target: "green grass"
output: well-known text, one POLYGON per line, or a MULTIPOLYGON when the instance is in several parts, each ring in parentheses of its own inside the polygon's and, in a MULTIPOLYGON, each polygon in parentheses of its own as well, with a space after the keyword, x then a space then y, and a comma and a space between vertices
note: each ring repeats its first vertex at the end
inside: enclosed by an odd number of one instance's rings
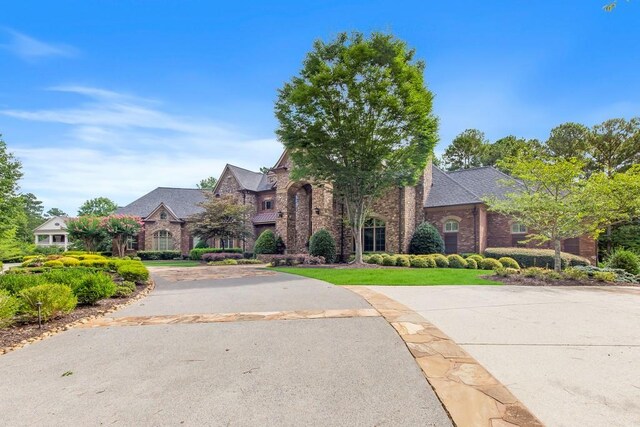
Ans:
POLYGON ((185 261, 177 260, 146 260, 141 262, 146 266, 152 267, 155 266, 178 267, 193 267, 201 265, 200 261, 196 261, 184 260, 185 261))
POLYGON ((313 268, 279 267, 272 269, 280 272, 289 273, 325 281, 337 285, 359 285, 412 286, 455 285, 501 285, 501 282, 481 278, 478 276, 491 275, 493 271, 485 270, 447 269, 372 268, 347 268, 343 269, 329 268, 313 268))

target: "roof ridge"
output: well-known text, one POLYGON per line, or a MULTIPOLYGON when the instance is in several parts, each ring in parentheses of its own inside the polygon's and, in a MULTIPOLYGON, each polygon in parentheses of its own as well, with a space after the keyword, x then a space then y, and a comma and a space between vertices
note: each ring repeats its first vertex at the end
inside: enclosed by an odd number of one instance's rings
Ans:
POLYGON ((478 195, 471 191, 466 187, 453 178, 446 172, 436 166, 432 166, 434 167, 444 175, 447 179, 451 181, 459 187, 477 199, 481 201, 482 200, 478 195))
POLYGON ((209 191, 206 189, 196 188, 178 187, 169 187, 159 186, 161 187, 156 187, 156 189, 167 189, 186 190, 190 190, 205 191, 209 191))
POLYGON ((488 165, 486 166, 479 166, 467 168, 463 168, 451 171, 447 171, 444 173, 454 173, 463 172, 471 170, 474 170, 492 168, 498 170, 492 165, 488 165))
POLYGON ((239 169, 256 174, 263 175, 267 175, 261 172, 256 172, 249 169, 248 169, 238 166, 230 164, 226 164, 230 167, 236 168, 239 169))

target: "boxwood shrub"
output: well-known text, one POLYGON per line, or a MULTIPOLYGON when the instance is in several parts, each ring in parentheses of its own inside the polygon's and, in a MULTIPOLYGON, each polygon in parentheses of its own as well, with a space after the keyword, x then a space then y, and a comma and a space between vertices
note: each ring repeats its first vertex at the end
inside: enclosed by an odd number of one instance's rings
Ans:
POLYGON ((149 277, 149 273, 147 269, 141 262, 137 261, 131 261, 127 262, 122 262, 117 268, 117 272, 125 281, 140 282, 146 282, 149 277))
POLYGON ((478 263, 477 263, 475 258, 468 258, 467 260, 466 258, 467 265, 466 269, 478 269, 478 263))
POLYGON ((40 309, 43 321, 46 321, 57 316, 71 312, 77 306, 77 299, 70 287, 63 285, 46 283, 41 285, 29 287, 20 291, 20 297, 23 303, 21 312, 29 316, 34 319, 38 319, 38 302, 42 303, 40 309))
POLYGON ((449 266, 449 261, 447 257, 445 255, 441 254, 432 254, 431 257, 435 262, 437 267, 440 268, 448 268, 449 266))
POLYGON ((444 253, 444 242, 440 234, 434 226, 428 222, 424 222, 417 227, 411 239, 409 247, 409 253, 414 254, 421 254, 444 253))
POLYGON ((467 263, 464 258, 463 259, 460 255, 452 254, 447 257, 448 262, 450 268, 465 268, 467 267, 467 263))
POLYGON ((172 250, 173 251, 137 251, 136 256, 143 260, 172 260, 177 258, 181 258, 181 252, 172 250))
POLYGON ((324 257, 327 263, 333 263, 336 258, 336 244, 334 239, 330 233, 325 229, 320 229, 311 236, 309 243, 309 253, 313 256, 319 256, 324 257))
POLYGON ((111 297, 115 292, 116 286, 110 276, 104 273, 96 273, 94 274, 89 274, 83 277, 76 286, 72 289, 80 304, 95 305, 99 300, 111 297))
MULTIPOLYGON (((503 257, 509 257, 515 260, 521 268, 536 267, 553 268, 554 262, 554 251, 550 249, 536 249, 524 248, 508 247, 506 248, 487 248, 483 254, 488 258, 493 258, 497 260, 503 257)), ((574 266, 581 266, 590 265, 590 263, 586 258, 563 252, 561 254, 563 267, 574 266)))
POLYGON ((12 273, 10 274, 4 274, 0 275, 0 288, 7 291, 13 295, 17 295, 24 289, 46 283, 45 279, 42 275, 28 274, 18 274, 12 273))
POLYGON ((485 270, 497 270, 505 267, 496 259, 492 258, 486 258, 479 264, 479 268, 485 270))
POLYGON ((13 319, 19 308, 19 302, 17 298, 9 293, 10 292, 6 290, 0 289, 0 328, 6 327, 13 323, 13 319))
POLYGON ((502 257, 500 258, 499 259, 500 263, 506 268, 516 269, 520 269, 520 267, 516 260, 510 257, 502 257))
POLYGON ((195 248, 190 251, 189 258, 192 260, 198 261, 202 260, 202 256, 207 253, 219 253, 223 252, 228 253, 238 253, 242 254, 243 250, 240 248, 195 248))

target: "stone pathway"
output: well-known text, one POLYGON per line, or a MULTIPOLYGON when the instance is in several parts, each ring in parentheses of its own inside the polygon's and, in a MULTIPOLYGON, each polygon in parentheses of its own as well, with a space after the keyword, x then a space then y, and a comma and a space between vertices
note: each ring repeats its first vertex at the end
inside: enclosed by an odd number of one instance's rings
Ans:
POLYGON ((396 331, 367 302, 350 291, 319 281, 252 268, 196 267, 152 273, 157 286, 149 296, 124 309, 0 357, 0 410, 3 425, 191 425, 238 426, 267 425, 290 426, 339 426, 348 425, 377 426, 451 426, 452 422, 396 331))

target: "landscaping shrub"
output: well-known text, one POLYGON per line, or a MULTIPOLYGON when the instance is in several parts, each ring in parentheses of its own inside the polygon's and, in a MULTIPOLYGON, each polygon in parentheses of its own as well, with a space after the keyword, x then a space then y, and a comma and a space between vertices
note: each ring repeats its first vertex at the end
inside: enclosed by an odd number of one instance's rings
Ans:
POLYGON ((473 259, 476 263, 476 265, 479 265, 482 261, 484 258, 483 256, 476 254, 474 254, 469 256, 465 259, 468 261, 473 259))
POLYGON ((501 277, 507 277, 513 275, 518 274, 519 270, 520 269, 502 267, 495 270, 495 274, 501 277))
POLYGON ((464 258, 463 259, 460 255, 452 254, 447 257, 448 262, 450 268, 465 268, 467 267, 467 263, 464 258))
POLYGON ((568 279, 573 280, 581 281, 582 280, 586 280, 590 277, 589 276, 586 272, 575 268, 568 268, 563 272, 563 276, 568 279))
POLYGON ((563 278, 562 274, 553 270, 544 270, 544 274, 543 278, 546 280, 559 280, 563 278))
POLYGON ((366 262, 370 264, 374 264, 381 265, 383 259, 381 255, 377 254, 374 254, 369 256, 366 262))
POLYGON ((609 272, 601 271, 599 272, 595 272, 593 276, 595 280, 602 282, 615 282, 616 280, 616 274, 612 272, 609 272))
POLYGON ((427 254, 444 253, 444 242, 440 234, 434 226, 428 222, 424 222, 417 227, 411 239, 409 247, 409 252, 412 254, 427 254))
POLYGON ((202 260, 202 256, 207 253, 222 253, 220 252, 229 253, 238 253, 242 254, 243 250, 240 248, 224 248, 226 249, 218 248, 195 248, 190 251, 189 256, 190 260, 198 261, 202 260))
POLYGON ((577 266, 572 268, 586 273, 589 277, 594 278, 595 273, 600 272, 608 272, 616 274, 615 281, 619 283, 631 283, 635 284, 640 283, 640 275, 634 275, 627 272, 621 269, 601 268, 593 266, 577 266))
POLYGON ((77 298, 79 304, 95 305, 99 300, 110 297, 115 293, 116 286, 110 276, 104 273, 97 273, 85 275, 76 286, 72 288, 74 294, 77 298))
POLYGON ((415 268, 428 268, 427 266, 427 262, 425 258, 416 257, 412 257, 411 259, 410 257, 410 267, 415 268))
POLYGON ((259 264, 263 264, 263 262, 259 260, 255 259, 239 259, 235 262, 239 265, 244 265, 259 264))
POLYGON ((58 261, 62 262, 63 266, 68 267, 72 267, 79 266, 80 262, 77 258, 66 256, 61 258, 58 261))
POLYGON ((253 259, 254 257, 254 253, 252 252, 243 252, 243 258, 248 259, 253 259))
POLYGON ((254 252, 257 254, 277 254, 277 249, 276 236, 272 230, 267 229, 260 234, 255 243, 254 248, 254 252))
POLYGON ((447 268, 449 267, 449 263, 448 259, 445 255, 441 254, 432 254, 431 257, 435 262, 436 266, 439 268, 447 268))
POLYGON ((50 260, 43 263, 44 268, 45 267, 58 268, 63 268, 64 266, 64 265, 61 261, 55 260, 50 260))
POLYGON ((105 258, 100 257, 102 258, 94 258, 84 259, 80 261, 80 266, 89 267, 105 268, 108 264, 108 260, 105 258))
POLYGON ((397 256, 396 262, 396 266, 403 267, 410 267, 411 264, 408 256, 397 256))
POLYGON ((382 266, 395 266, 397 261, 397 257, 396 256, 392 256, 388 255, 390 256, 383 256, 382 266))
POLYGON ((485 258, 479 265, 480 269, 487 270, 496 270, 500 268, 503 268, 503 265, 497 259, 489 258, 485 258))
POLYGON ((206 262, 217 262, 229 259, 237 260, 238 259, 244 259, 243 254, 239 253, 227 253, 221 252, 219 253, 207 253, 202 256, 202 260, 206 262))
POLYGON ((149 277, 149 273, 145 266, 139 262, 133 261, 129 261, 131 262, 122 263, 117 267, 117 272, 124 280, 128 281, 132 281, 138 283, 147 281, 149 277))
POLYGON ((124 281, 116 284, 114 293, 111 297, 118 298, 122 298, 131 296, 136 290, 136 286, 134 282, 128 281, 124 281))
POLYGON ((21 265, 23 267, 38 267, 43 266, 44 262, 46 262, 46 257, 42 256, 33 256, 31 257, 25 257, 24 260, 21 265))
POLYGON ((38 302, 42 302, 41 309, 42 320, 46 321, 54 317, 71 312, 77 306, 77 299, 70 287, 63 285, 46 283, 41 285, 31 287, 24 289, 20 292, 20 297, 23 303, 21 310, 23 313, 35 319, 38 317, 38 302))
POLYGON ((209 247, 207 241, 205 240, 199 240, 197 244, 195 246, 196 249, 200 249, 207 248, 209 247))
POLYGON ((475 259, 476 258, 468 258, 467 260, 466 258, 467 265, 467 269, 478 269, 478 264, 475 259))
POLYGON ((13 273, 11 274, 4 274, 0 275, 0 288, 7 291, 13 295, 17 295, 24 289, 34 286, 40 285, 45 283, 44 279, 41 275, 29 274, 17 274, 13 273))
POLYGON ((266 255, 260 255, 259 258, 261 261, 270 263, 273 267, 282 266, 293 266, 301 264, 314 265, 318 265, 326 263, 323 257, 316 257, 305 254, 288 254, 284 255, 272 254, 268 254, 266 255))
POLYGON ((143 260, 172 260, 177 258, 181 258, 181 252, 173 250, 171 251, 137 251, 136 256, 143 260))
POLYGON ((50 255, 46 256, 46 260, 48 261, 53 260, 57 260, 63 257, 64 256, 60 254, 56 254, 54 255, 50 255))
MULTIPOLYGON (((499 259, 503 257, 512 257, 522 268, 533 267, 538 267, 553 268, 554 262, 554 251, 550 249, 534 249, 509 247, 507 248, 489 248, 485 250, 485 256, 489 258, 499 259)), ((561 254, 563 267, 582 265, 588 265, 591 263, 585 258, 563 252, 561 254)))
POLYGON ((334 239, 330 233, 325 229, 320 229, 311 236, 309 243, 309 253, 313 256, 320 256, 324 257, 327 263, 333 263, 336 258, 336 244, 334 239))
POLYGON ((507 268, 518 269, 520 269, 520 266, 517 261, 510 257, 503 257, 499 258, 499 260, 502 265, 507 268))
POLYGON ((540 279, 544 277, 545 273, 547 270, 543 268, 539 267, 529 267, 531 268, 527 268, 522 271, 522 275, 525 277, 540 279))
POLYGON ((618 249, 612 253, 607 262, 607 267, 614 269, 621 269, 631 274, 636 275, 640 274, 640 260, 638 256, 634 253, 630 251, 622 249, 618 249))
POLYGON ((234 259, 224 259, 224 260, 208 262, 208 265, 238 265, 238 260, 234 259))
POLYGON ((13 319, 19 308, 19 302, 17 298, 12 295, 6 290, 0 289, 0 328, 7 327, 13 323, 13 319))

